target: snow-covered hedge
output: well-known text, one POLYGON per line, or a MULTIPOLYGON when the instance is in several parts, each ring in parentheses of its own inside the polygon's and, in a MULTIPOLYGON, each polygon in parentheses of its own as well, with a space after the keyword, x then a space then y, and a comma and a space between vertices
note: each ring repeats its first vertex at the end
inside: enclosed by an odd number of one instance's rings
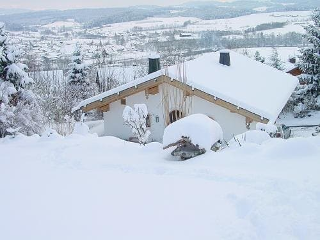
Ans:
POLYGON ((163 141, 163 146, 167 146, 178 141, 183 137, 188 137, 194 145, 198 144, 200 148, 204 148, 208 152, 214 144, 220 140, 223 140, 223 132, 221 127, 218 123, 207 116, 202 114, 195 114, 188 116, 177 121, 167 126, 164 132, 163 141))
POLYGON ((259 144, 260 145, 271 138, 269 134, 265 131, 257 130, 250 130, 246 132, 235 136, 234 137, 234 138, 230 140, 228 144, 230 147, 235 146, 241 146, 247 143, 259 144))
POLYGON ((270 136, 271 134, 271 136, 276 134, 278 129, 277 130, 277 126, 273 124, 267 123, 269 124, 257 123, 256 126, 256 130, 264 131, 267 132, 270 136))
POLYGON ((83 135, 84 136, 89 134, 89 128, 85 123, 81 122, 76 122, 74 126, 73 134, 83 135))

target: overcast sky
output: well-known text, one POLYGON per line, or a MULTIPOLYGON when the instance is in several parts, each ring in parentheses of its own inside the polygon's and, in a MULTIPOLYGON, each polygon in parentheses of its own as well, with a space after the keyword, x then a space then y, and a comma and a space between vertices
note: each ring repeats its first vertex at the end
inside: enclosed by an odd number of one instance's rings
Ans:
POLYGON ((45 9, 63 9, 82 8, 86 8, 91 7, 95 8, 104 7, 118 7, 138 5, 162 5, 160 6, 168 5, 172 5, 179 4, 184 2, 188 2, 188 0, 0 0, 0 8, 21 8, 38 10, 45 9))

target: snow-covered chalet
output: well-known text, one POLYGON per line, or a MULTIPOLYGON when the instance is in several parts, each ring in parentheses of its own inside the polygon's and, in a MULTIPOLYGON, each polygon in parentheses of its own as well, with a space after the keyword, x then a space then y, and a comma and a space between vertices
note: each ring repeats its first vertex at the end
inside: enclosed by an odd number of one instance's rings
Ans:
POLYGON ((104 118, 104 135, 113 136, 128 140, 132 139, 131 129, 123 123, 122 114, 126 105, 132 106, 143 103, 147 105, 149 115, 147 121, 148 126, 151 132, 150 140, 161 142, 165 127, 178 119, 191 114, 198 113, 205 114, 216 121, 221 125, 226 140, 230 140, 233 136, 255 128, 256 123, 274 123, 297 85, 297 78, 264 64, 232 51, 222 51, 205 54, 193 60, 166 68, 160 70, 160 61, 158 56, 149 57, 149 74, 145 76, 113 89, 82 101, 74 110, 81 110, 85 112, 95 109, 102 111, 104 118))

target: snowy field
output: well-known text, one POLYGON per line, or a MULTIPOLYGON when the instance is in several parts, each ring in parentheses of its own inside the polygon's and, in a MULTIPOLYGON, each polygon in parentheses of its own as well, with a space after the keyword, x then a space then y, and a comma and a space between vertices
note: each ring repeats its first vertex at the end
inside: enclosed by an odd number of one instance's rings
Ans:
POLYGON ((144 147, 111 137, 82 136, 74 134, 64 138, 58 136, 44 137, 18 137, 14 139, 0 139, 0 239, 13 240, 30 239, 34 240, 69 239, 211 239, 320 239, 320 137, 268 140, 261 145, 245 144, 241 147, 229 148, 216 153, 212 152, 187 161, 178 161, 170 155, 170 149, 163 151, 161 144, 153 143, 144 147))
MULTIPOLYGON (((299 60, 298 57, 300 55, 299 48, 297 47, 275 47, 278 53, 280 60, 281 60, 284 71, 288 71, 294 68, 295 64, 289 62, 290 57, 291 58, 296 58, 297 62, 299 60)), ((271 59, 270 59, 273 53, 274 48, 270 47, 258 47, 256 48, 243 48, 235 49, 235 51, 241 54, 244 54, 244 52, 247 52, 250 58, 254 58, 255 52, 257 51, 259 52, 261 56, 265 58, 265 63, 270 65, 272 63, 271 59)))
MULTIPOLYGON (((292 31, 299 32, 304 32, 303 27, 310 19, 311 11, 288 11, 286 12, 256 13, 239 17, 224 19, 207 20, 191 17, 182 17, 162 18, 154 17, 143 20, 111 24, 105 26, 97 32, 103 33, 107 35, 122 32, 124 33, 138 27, 142 30, 147 31, 162 31, 174 28, 177 29, 191 32, 195 32, 213 30, 219 30, 223 31, 228 30, 245 30, 252 27, 255 27, 260 24, 276 22, 283 22, 288 24, 280 30, 269 30, 265 33, 270 33, 274 31, 276 33, 284 33, 292 31), (185 27, 184 22, 190 22, 185 27)), ((59 25, 58 23, 54 25, 59 25)))

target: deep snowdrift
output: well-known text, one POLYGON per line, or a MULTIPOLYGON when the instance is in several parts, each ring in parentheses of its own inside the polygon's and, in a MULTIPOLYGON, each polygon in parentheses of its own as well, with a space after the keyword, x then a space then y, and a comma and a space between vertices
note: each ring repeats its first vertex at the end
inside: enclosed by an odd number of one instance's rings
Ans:
POLYGON ((320 137, 291 139, 287 140, 273 139, 265 141, 261 145, 246 143, 241 147, 230 148, 218 153, 211 152, 184 162, 176 161, 170 154, 170 149, 163 151, 161 144, 153 143, 144 147, 111 137, 102 137, 74 135, 63 138, 53 137, 25 137, 19 136, 15 139, 0 139, 0 239, 14 240, 29 239, 35 240, 52 239, 66 240, 97 239, 262 239, 317 239, 320 235, 320 137))

